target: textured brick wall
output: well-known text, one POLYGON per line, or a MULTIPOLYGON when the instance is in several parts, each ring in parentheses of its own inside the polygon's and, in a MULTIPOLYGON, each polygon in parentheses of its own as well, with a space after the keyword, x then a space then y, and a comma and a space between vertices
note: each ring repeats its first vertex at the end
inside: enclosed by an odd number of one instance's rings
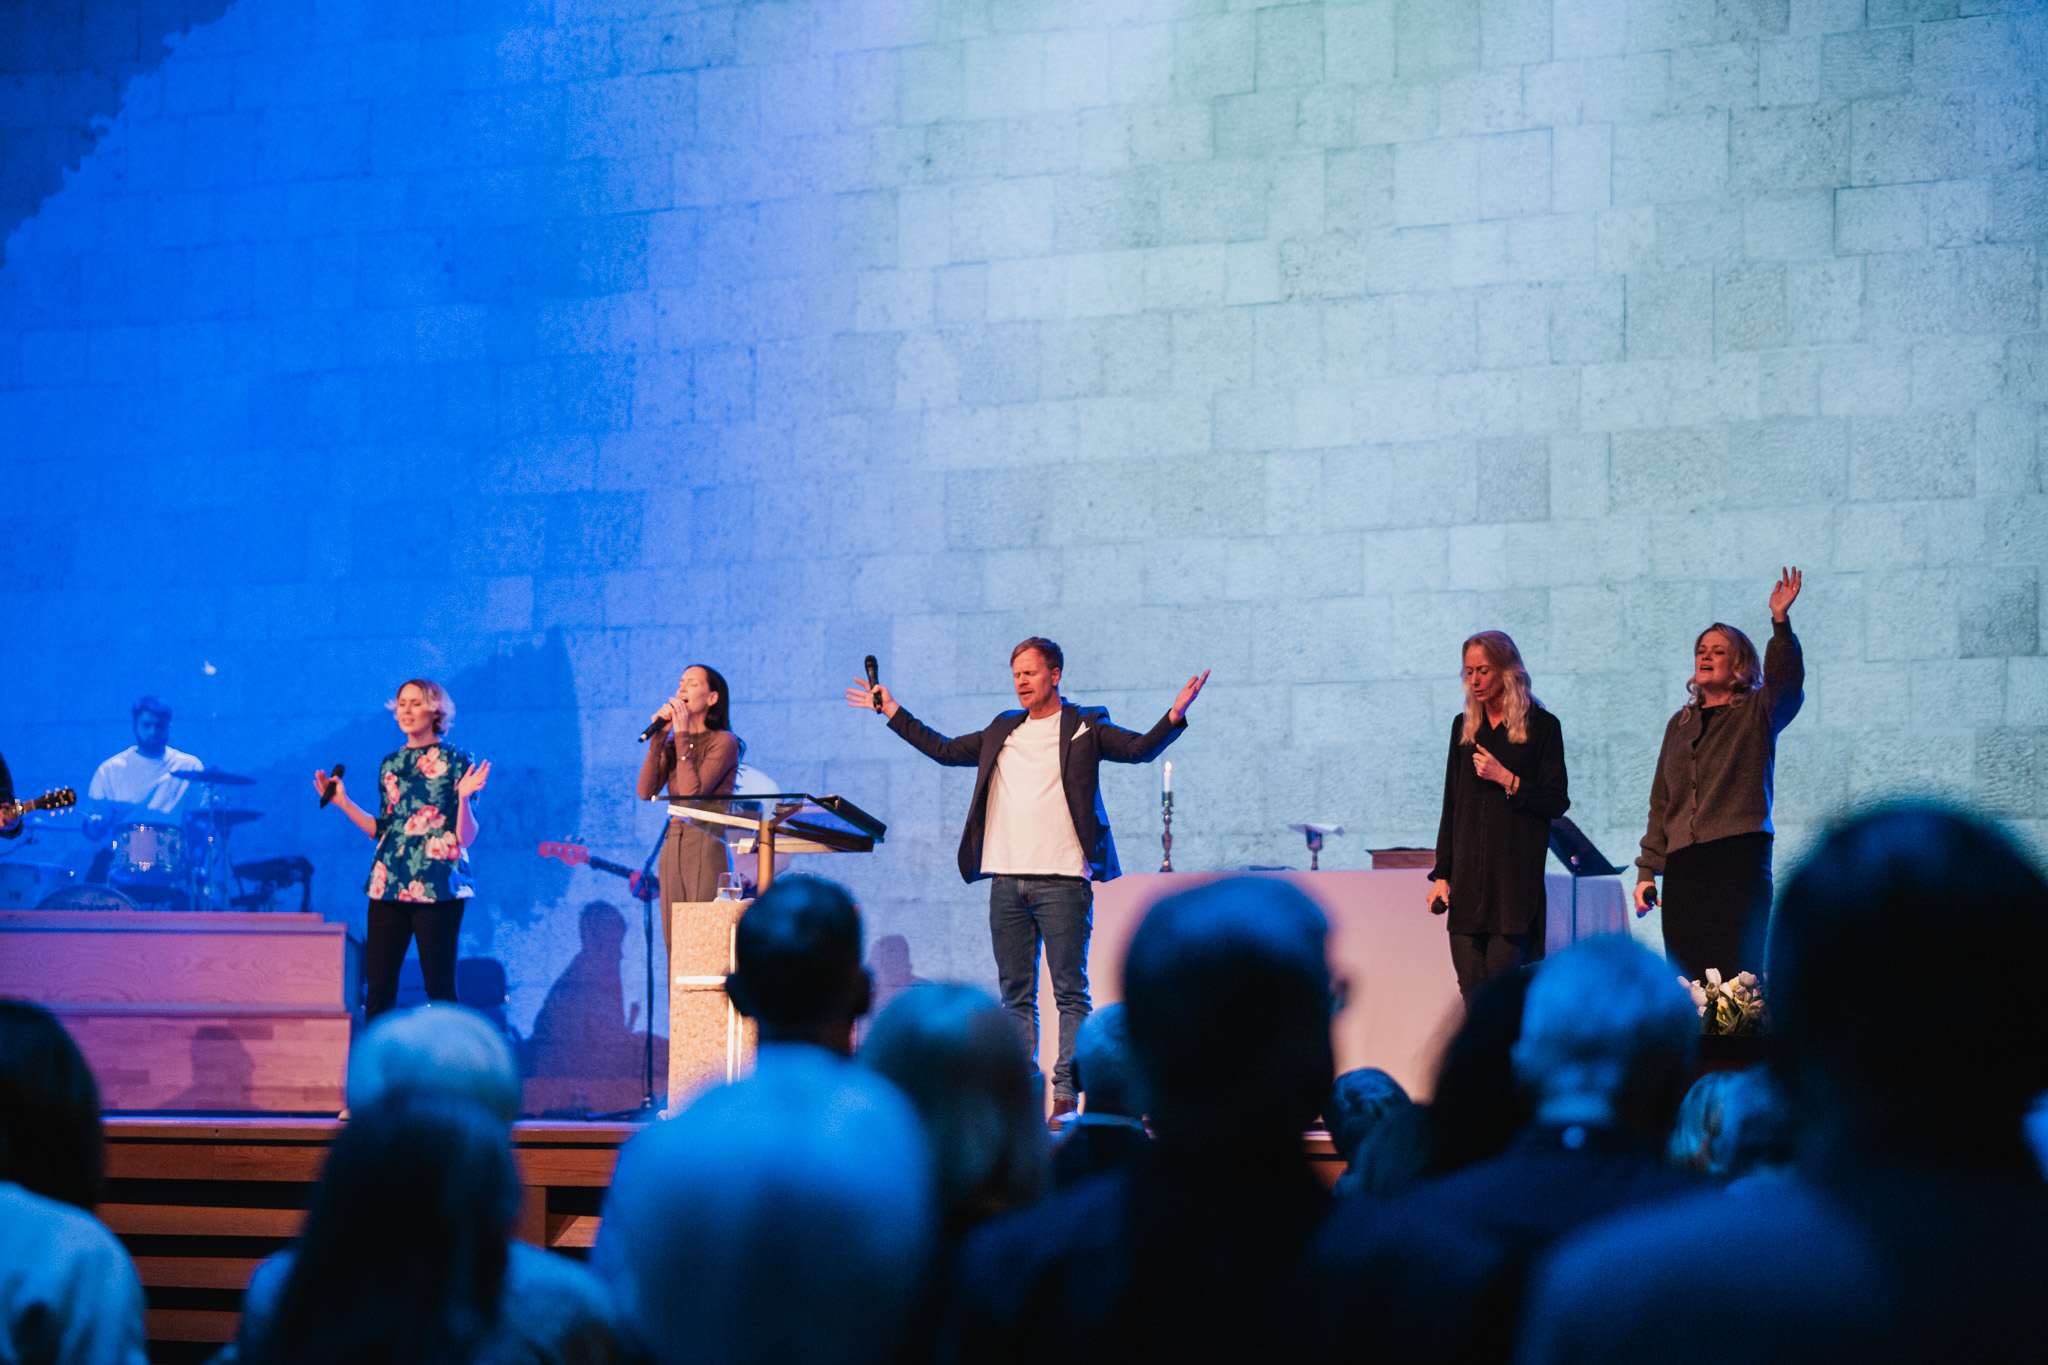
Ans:
MULTIPOLYGON (((1250 6, 1134 0, 685 5, 649 0, 473 0, 461 5, 239 0, 134 79, 88 155, 8 241, 0 290, 8 757, 26 784, 77 779, 121 742, 133 692, 172 694, 186 747, 267 776, 250 849, 314 851, 333 913, 354 906, 363 850, 303 807, 303 769, 343 756, 368 771, 389 727, 375 703, 414 671, 453 677, 469 740, 501 764, 470 944, 507 960, 523 1022, 577 949, 577 908, 608 884, 534 869, 531 841, 578 832, 623 859, 657 824, 629 806, 634 730, 688 659, 724 668, 753 760, 789 786, 839 790, 892 821, 886 853, 833 863, 925 976, 990 978, 983 899, 951 870, 967 778, 930 767, 836 697, 872 650, 909 706, 945 730, 977 726, 1005 702, 1008 644, 1041 631, 1068 647, 1070 693, 1148 723, 1193 668, 1216 670, 1176 759, 1182 865, 1296 861, 1287 820, 1341 819, 1330 865, 1432 835, 1460 638, 1489 625, 1514 633, 1567 733, 1579 822, 1617 859, 1634 847, 1660 724, 1681 697, 1692 634, 1717 617, 1761 633, 1777 566, 1804 564, 1810 700, 1780 751, 1780 821, 1792 846, 1841 805, 1902 787, 1976 800, 2041 839, 2048 790, 2048 660, 2042 657, 2044 331, 2043 7, 1848 0, 1455 0, 1250 6)), ((1131 868, 1156 849, 1156 772, 1115 772, 1107 796, 1131 868)), ((58 107, 10 145, 67 145, 58 107)))

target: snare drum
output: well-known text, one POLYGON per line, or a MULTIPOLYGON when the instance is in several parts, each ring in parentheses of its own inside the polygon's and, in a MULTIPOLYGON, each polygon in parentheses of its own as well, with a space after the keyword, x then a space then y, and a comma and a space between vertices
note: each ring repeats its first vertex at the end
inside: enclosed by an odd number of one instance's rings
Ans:
POLYGON ((72 884, 76 877, 75 871, 65 865, 33 862, 0 862, 0 910, 24 910, 37 908, 46 897, 72 884))
POLYGON ((178 825, 152 822, 135 822, 120 826, 115 832, 113 856, 109 877, 112 882, 123 885, 182 886, 190 870, 184 832, 178 825))

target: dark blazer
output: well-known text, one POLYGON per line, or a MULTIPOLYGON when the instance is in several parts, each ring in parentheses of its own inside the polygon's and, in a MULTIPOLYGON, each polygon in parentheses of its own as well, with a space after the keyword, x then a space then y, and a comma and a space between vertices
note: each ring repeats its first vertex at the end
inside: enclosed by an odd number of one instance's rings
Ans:
MULTIPOLYGON (((1099 789, 1098 772, 1101 761, 1144 763, 1156 758, 1187 727, 1184 715, 1178 725, 1165 715, 1144 735, 1110 724, 1106 707, 1080 707, 1063 699, 1060 726, 1060 751, 1063 787, 1077 837, 1090 867, 1090 880, 1107 881, 1121 874, 1099 789)), ((1002 711, 984 730, 948 738, 931 729, 900 707, 888 727, 925 755, 946 766, 976 766, 978 770, 968 819, 962 833, 957 862, 964 880, 970 883, 987 876, 980 868, 989 790, 995 763, 1008 736, 1027 718, 1023 710, 1002 711)))

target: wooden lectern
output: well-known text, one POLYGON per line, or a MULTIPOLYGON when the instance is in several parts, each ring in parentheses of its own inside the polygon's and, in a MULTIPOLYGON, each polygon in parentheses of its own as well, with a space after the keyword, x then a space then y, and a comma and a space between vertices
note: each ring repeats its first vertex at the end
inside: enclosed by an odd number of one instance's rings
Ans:
MULTIPOLYGON (((668 1113, 677 1112, 693 1095, 708 1085, 734 1080, 750 1069, 758 1037, 755 1022, 738 1014, 726 992, 726 977, 735 967, 734 948, 737 923, 752 899, 672 903, 669 924, 669 1018, 668 1113)), ((672 803, 671 808, 687 807, 690 819, 741 831, 729 844, 736 855, 755 854, 759 891, 773 883, 776 855, 870 851, 884 836, 887 827, 842 798, 798 793, 672 803)))

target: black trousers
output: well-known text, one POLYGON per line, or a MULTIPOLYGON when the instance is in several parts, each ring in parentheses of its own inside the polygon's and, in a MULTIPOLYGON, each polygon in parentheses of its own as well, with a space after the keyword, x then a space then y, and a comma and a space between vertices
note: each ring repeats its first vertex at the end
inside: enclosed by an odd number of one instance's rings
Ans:
POLYGON ((1475 991, 1489 979, 1517 971, 1530 959, 1532 933, 1510 934, 1463 934, 1454 932, 1448 935, 1461 994, 1469 1001, 1475 991))
POLYGON ((1725 979, 1745 970, 1761 971, 1772 898, 1772 834, 1757 832, 1692 845, 1667 855, 1662 892, 1664 937, 1668 955, 1693 979, 1703 979, 1706 968, 1717 968, 1725 979))
POLYGON ((366 1019, 372 1019, 394 1007, 399 975, 410 941, 417 937, 423 978, 428 999, 454 1002, 458 937, 465 901, 461 899, 420 902, 369 900, 365 954, 367 986, 366 1019))

